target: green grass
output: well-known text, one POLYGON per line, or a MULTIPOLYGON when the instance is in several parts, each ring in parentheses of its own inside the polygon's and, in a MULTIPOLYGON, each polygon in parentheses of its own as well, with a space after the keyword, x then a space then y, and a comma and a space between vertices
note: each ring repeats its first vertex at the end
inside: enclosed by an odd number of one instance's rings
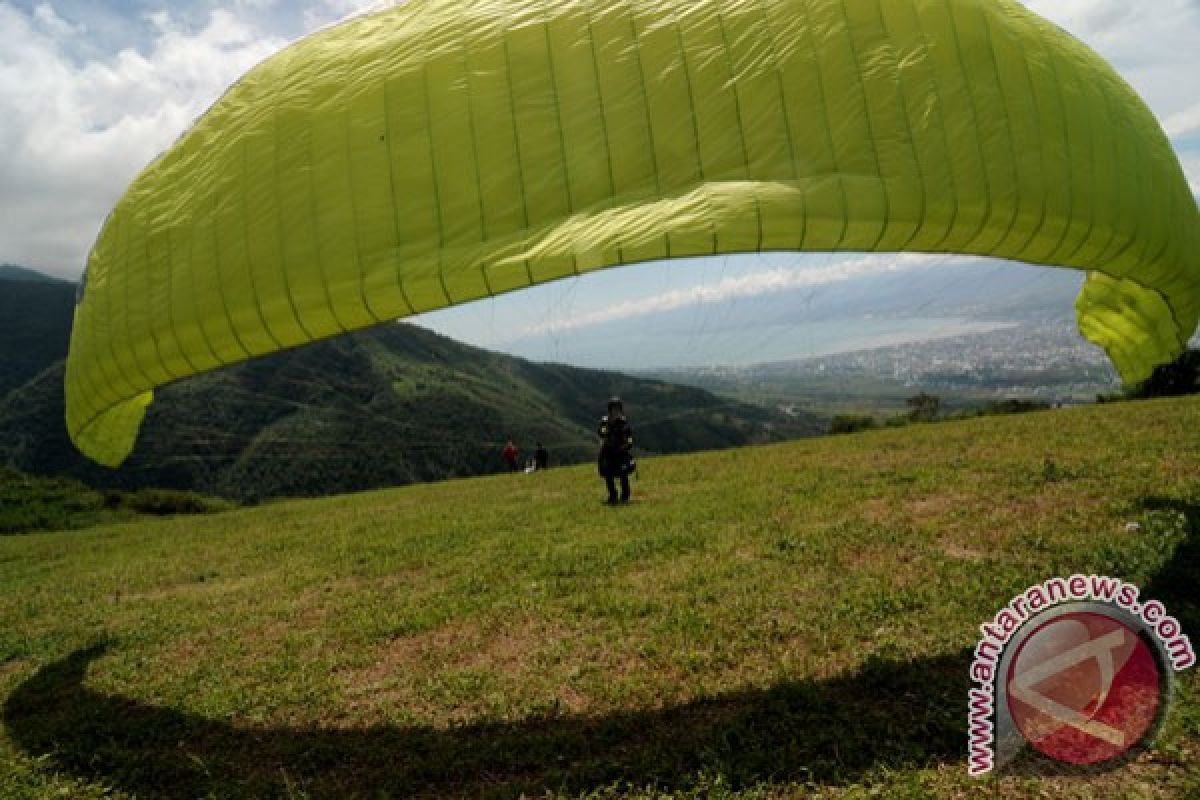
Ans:
POLYGON ((1060 573, 1099 571, 1140 583, 1200 637, 1200 401, 1191 398, 983 419, 691 456, 646 460, 630 508, 603 509, 601 484, 590 467, 472 480, 53 534, 0 538, 0 797, 614 797, 1194 797, 1200 789, 1200 687, 1193 672, 1181 678, 1175 714, 1155 750, 1120 771, 1086 778, 970 780, 965 776, 966 669, 979 624, 1026 586, 1060 573))

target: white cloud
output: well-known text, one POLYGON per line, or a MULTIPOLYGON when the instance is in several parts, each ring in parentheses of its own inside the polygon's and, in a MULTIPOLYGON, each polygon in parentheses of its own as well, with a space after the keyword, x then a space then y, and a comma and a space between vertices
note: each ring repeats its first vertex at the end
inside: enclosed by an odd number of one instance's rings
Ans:
POLYGON ((405 0, 322 0, 317 5, 306 8, 303 14, 304 23, 306 30, 312 31, 365 12, 383 9, 394 5, 405 0))
MULTIPOLYGON (((1026 5, 1046 17, 1054 20, 1081 38, 1092 40, 1113 35, 1128 24, 1137 13, 1135 5, 1127 0, 1027 0, 1026 5)), ((1162 0, 1158 0, 1155 6, 1168 5, 1162 0)))
POLYGON ((1164 127, 1169 136, 1176 138, 1186 137, 1200 132, 1200 103, 1185 110, 1172 115, 1164 121, 1164 127))
POLYGON ((1184 153, 1181 160, 1184 169, 1189 178, 1190 186, 1194 195, 1200 199, 1200 152, 1193 152, 1184 153))
POLYGON ((60 17, 53 7, 47 3, 40 3, 34 10, 34 18, 41 28, 51 35, 60 37, 69 36, 82 32, 82 29, 68 22, 60 17))
POLYGON ((62 19, 49 3, 41 3, 30 16, 5 3, 0 8, 0 116, 0 259, 39 267, 65 277, 78 277, 90 245, 113 203, 138 171, 168 146, 242 73, 284 45, 283 39, 265 36, 225 9, 211 12, 203 26, 192 31, 179 26, 167 11, 151 15, 152 38, 143 50, 125 49, 110 56, 76 63, 72 45, 81 30, 62 19))
POLYGON ((894 255, 866 255, 847 259, 834 264, 816 268, 769 268, 761 272, 723 279, 715 283, 668 291, 647 297, 615 304, 599 310, 552 319, 524 329, 517 338, 586 328, 621 320, 673 311, 692 306, 709 304, 785 291, 839 283, 858 278, 869 277, 927 267, 944 257, 912 253, 894 255))

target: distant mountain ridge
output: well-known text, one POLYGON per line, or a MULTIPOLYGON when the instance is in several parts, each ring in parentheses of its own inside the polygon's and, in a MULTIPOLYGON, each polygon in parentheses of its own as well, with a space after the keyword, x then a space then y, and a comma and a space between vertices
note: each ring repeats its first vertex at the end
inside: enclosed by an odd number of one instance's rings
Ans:
POLYGON ((30 380, 66 354, 74 312, 75 285, 65 282, 24 278, 10 279, 0 278, 0 398, 30 380))
POLYGON ((50 276, 41 272, 27 268, 9 264, 0 264, 0 280, 42 283, 70 283, 50 276))
POLYGON ((95 486, 184 488, 243 500, 326 494, 493 472, 500 468, 499 449, 510 434, 529 453, 540 439, 559 463, 586 461, 594 456, 594 426, 608 395, 619 394, 628 402, 641 452, 685 452, 774 441, 823 433, 827 424, 817 416, 792 416, 716 397, 707 391, 602 371, 534 363, 473 348, 409 324, 386 325, 235 366, 163 388, 151 407, 133 455, 119 471, 106 470, 87 461, 71 446, 63 424, 62 376, 74 304, 74 283, 0 279, 0 464, 39 474, 75 476, 95 486))

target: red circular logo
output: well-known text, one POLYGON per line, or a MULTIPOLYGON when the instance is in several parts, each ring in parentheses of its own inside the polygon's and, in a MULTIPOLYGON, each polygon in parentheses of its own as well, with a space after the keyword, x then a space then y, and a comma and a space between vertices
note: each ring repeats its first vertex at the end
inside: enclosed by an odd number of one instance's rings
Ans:
POLYGON ((1162 671, 1151 650, 1138 633, 1117 619, 1098 613, 1079 612, 1062 615, 1043 624, 1023 642, 1011 662, 1007 677, 1008 707, 1015 726, 1032 746, 1049 758, 1076 765, 1096 765, 1123 755, 1143 741, 1157 718, 1162 698, 1162 671))

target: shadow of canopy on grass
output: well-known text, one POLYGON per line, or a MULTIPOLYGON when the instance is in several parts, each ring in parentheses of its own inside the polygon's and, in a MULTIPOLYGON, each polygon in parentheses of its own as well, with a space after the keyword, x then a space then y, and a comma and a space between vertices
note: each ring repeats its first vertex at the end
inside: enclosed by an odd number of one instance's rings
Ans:
POLYGON ((9 736, 31 756, 47 759, 48 766, 143 797, 170 798, 202 796, 243 797, 285 796, 298 790, 316 797, 444 795, 511 796, 552 788, 577 793, 616 783, 686 789, 701 773, 737 787, 788 779, 824 783, 852 782, 873 768, 929 765, 961 756, 965 740, 963 705, 967 687, 968 651, 911 661, 870 659, 859 671, 829 679, 783 683, 767 689, 742 690, 663 709, 621 711, 600 716, 561 715, 449 728, 379 726, 356 730, 301 728, 250 728, 96 692, 83 685, 88 667, 112 646, 102 642, 40 669, 14 691, 3 708, 9 736))
MULTIPOLYGON (((770 688, 740 690, 661 709, 619 711, 597 716, 554 715, 509 722, 486 722, 450 728, 379 726, 356 730, 245 727, 93 691, 83 685, 89 665, 114 645, 105 641, 45 666, 16 688, 5 704, 2 717, 11 740, 47 766, 145 798, 302 796, 325 797, 443 795, 512 796, 551 788, 576 794, 614 784, 687 790, 703 777, 737 788, 787 780, 832 785, 856 782, 873 770, 930 766, 965 756, 969 650, 908 660, 871 657, 858 670, 833 677, 781 683, 770 688)), ((1200 627, 1200 504, 1168 497, 1147 497, 1138 504, 1144 510, 1175 510, 1186 516, 1188 532, 1171 557, 1144 586, 1143 597, 1159 598, 1188 628, 1200 627)))
POLYGON ((1195 636, 1200 635, 1200 540, 1200 499, 1183 499, 1167 496, 1151 496, 1140 499, 1138 506, 1142 511, 1173 511, 1183 515, 1187 528, 1186 538, 1178 545, 1171 558, 1142 589, 1142 597, 1160 600, 1172 615, 1180 621, 1185 632, 1195 636))

